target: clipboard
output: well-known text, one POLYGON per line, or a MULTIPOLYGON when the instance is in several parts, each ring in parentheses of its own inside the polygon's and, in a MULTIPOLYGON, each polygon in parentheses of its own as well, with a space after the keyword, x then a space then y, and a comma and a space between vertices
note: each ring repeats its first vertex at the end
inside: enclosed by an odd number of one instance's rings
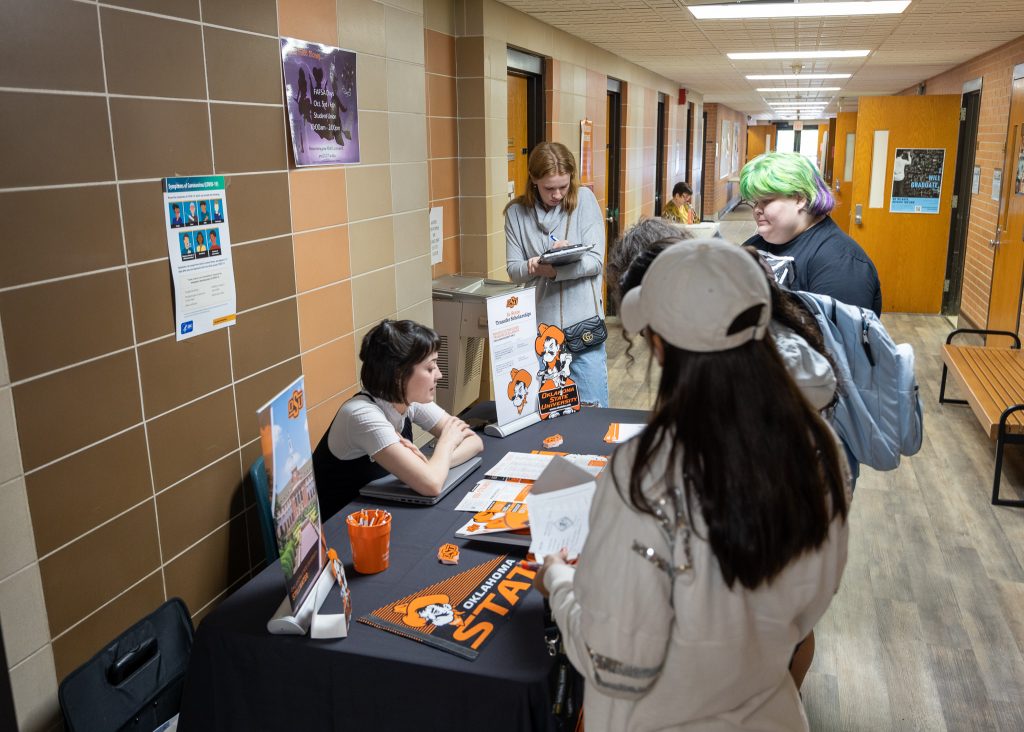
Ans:
POLYGON ((592 245, 584 244, 576 244, 568 246, 549 250, 542 254, 539 259, 540 263, 549 264, 556 266, 577 261, 586 253, 592 249, 592 245))

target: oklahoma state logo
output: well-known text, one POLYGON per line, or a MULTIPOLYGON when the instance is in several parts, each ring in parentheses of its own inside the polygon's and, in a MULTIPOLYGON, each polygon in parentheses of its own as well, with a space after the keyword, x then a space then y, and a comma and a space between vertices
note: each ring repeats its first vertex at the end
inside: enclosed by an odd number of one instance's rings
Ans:
POLYGON ((288 416, 290 419, 294 419, 298 417, 303 406, 303 390, 294 390, 288 402, 288 416))
POLYGON ((510 296, 506 302, 506 307, 509 309, 514 308, 518 303, 518 296, 510 296))

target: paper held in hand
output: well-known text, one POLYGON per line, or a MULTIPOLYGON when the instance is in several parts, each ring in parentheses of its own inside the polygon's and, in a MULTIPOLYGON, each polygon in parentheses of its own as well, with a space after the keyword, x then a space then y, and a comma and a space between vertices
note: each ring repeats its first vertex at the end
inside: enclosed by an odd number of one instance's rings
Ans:
POLYGON ((547 554, 557 553, 563 548, 567 548, 569 560, 577 558, 582 550, 589 530, 589 513, 596 485, 593 475, 565 459, 555 456, 538 478, 526 499, 530 521, 532 539, 529 550, 541 563, 547 554))

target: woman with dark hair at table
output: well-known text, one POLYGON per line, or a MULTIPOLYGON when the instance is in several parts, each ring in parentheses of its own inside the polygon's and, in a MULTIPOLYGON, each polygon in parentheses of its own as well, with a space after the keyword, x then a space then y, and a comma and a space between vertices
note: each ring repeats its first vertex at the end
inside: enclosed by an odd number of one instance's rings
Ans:
POLYGON ((662 369, 654 411, 643 433, 616 449, 609 468, 599 479, 589 517, 589 533, 576 569, 561 555, 548 555, 534 582, 547 595, 571 661, 586 679, 585 713, 587 732, 634 730, 808 730, 808 724, 789 666, 794 648, 826 610, 839 585, 847 554, 847 482, 834 433, 801 395, 777 353, 769 333, 771 293, 763 271, 742 249, 721 241, 701 240, 669 246, 655 258, 640 283, 622 299, 621 316, 625 331, 644 335, 662 369))
POLYGON ((356 497, 361 487, 390 473, 417 492, 427 496, 438 495, 442 490, 450 468, 460 464, 483 450, 482 440, 463 421, 450 415, 433 401, 437 382, 443 377, 437 363, 440 338, 433 330, 409 320, 384 320, 364 336, 360 350, 362 390, 343 404, 314 451, 313 460, 322 517, 326 520, 356 497), (433 452, 428 458, 412 442, 412 423, 438 438, 433 452))

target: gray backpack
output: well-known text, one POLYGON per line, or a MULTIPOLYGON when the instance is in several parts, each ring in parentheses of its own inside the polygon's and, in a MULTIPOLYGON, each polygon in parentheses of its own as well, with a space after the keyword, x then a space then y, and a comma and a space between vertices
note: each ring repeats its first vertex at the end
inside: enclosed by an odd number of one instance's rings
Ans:
POLYGON ((914 372, 914 352, 909 344, 895 344, 875 314, 870 310, 839 302, 828 296, 805 292, 793 292, 816 318, 827 348, 837 365, 840 394, 831 419, 836 430, 858 461, 878 470, 893 470, 899 465, 901 455, 912 455, 920 451, 923 435, 922 407, 914 372))

